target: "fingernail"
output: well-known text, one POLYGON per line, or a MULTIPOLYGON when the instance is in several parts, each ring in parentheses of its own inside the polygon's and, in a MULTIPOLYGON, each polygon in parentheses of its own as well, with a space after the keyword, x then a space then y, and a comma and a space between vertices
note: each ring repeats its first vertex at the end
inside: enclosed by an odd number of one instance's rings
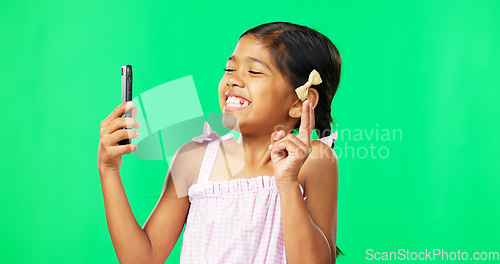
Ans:
POLYGON ((132 101, 128 101, 126 104, 126 108, 127 110, 131 108, 133 106, 133 102, 132 101))
POLYGON ((272 145, 271 143, 268 147, 269 150, 272 146, 272 145))

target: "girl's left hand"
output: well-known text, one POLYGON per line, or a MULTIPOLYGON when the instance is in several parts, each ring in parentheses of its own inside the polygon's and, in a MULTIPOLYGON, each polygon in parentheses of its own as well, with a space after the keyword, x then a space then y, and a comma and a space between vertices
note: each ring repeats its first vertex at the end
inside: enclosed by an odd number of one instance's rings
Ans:
POLYGON ((285 131, 282 130, 273 132, 271 136, 271 145, 268 147, 272 150, 270 154, 273 163, 273 167, 276 183, 278 185, 292 183, 298 183, 298 175, 301 168, 312 150, 310 136, 315 125, 314 111, 309 101, 305 100, 302 105, 302 109, 301 122, 298 135, 296 136, 291 133, 285 136, 285 131))

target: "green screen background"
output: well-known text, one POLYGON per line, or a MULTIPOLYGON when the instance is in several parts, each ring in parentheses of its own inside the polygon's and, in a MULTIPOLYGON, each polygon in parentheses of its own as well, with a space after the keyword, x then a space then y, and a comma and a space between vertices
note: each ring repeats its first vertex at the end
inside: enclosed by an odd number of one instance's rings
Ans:
MULTIPOLYGON (((309 26, 327 35, 339 49, 343 60, 341 82, 333 103, 332 112, 339 137, 336 142, 339 159, 338 246, 347 254, 339 259, 339 263, 369 263, 365 250, 383 251, 439 249, 450 252, 500 251, 500 197, 499 128, 500 80, 499 55, 500 1, 369 1, 281 2, 263 1, 218 3, 198 1, 84 1, 32 1, 5 1, 0 4, 0 72, 2 140, 0 191, 1 229, 0 259, 2 263, 118 263, 107 228, 97 166, 97 152, 100 122, 120 103, 119 68, 126 63, 134 66, 134 96, 166 82, 192 74, 204 113, 219 112, 217 88, 225 63, 242 31, 266 22, 288 21, 309 26), (388 140, 348 137, 342 130, 367 131, 400 130, 402 136, 388 140), (366 149, 372 145, 389 151, 387 158, 340 155, 343 146, 352 146, 355 150, 366 149)), ((159 198, 168 167, 167 161, 142 160, 127 154, 121 168, 123 183, 138 223, 142 226, 159 198)), ((178 263, 183 234, 166 262, 178 263)))

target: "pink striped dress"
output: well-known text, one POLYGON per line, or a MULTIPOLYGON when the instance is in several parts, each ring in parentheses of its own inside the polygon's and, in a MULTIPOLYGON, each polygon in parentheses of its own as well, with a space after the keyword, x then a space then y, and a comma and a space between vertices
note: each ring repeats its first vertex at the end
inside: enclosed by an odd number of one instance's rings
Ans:
MULTIPOLYGON (((262 175, 252 178, 239 178, 218 182, 209 179, 219 146, 222 140, 232 139, 234 135, 230 134, 219 137, 211 128, 205 121, 204 132, 201 136, 192 139, 197 142, 209 141, 202 163, 197 183, 192 185, 188 190, 190 205, 183 237, 180 259, 180 263, 185 264, 190 263, 194 264, 205 263, 211 264, 229 263, 233 264, 244 263, 287 263, 283 237, 279 195, 274 176, 262 175)), ((330 146, 336 140, 336 132, 329 136, 317 139, 330 146)), ((300 187, 303 196, 304 192, 302 185, 300 187)))

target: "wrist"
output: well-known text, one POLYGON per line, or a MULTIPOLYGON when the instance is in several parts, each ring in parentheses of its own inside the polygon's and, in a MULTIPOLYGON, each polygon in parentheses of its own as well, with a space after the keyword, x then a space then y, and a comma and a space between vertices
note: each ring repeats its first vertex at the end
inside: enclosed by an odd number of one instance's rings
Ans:
POLYGON ((98 170, 101 177, 105 177, 105 175, 114 175, 119 174, 119 166, 118 168, 114 167, 107 166, 102 164, 98 164, 98 170))
POLYGON ((279 191, 283 191, 294 190, 300 188, 298 180, 289 180, 285 181, 276 181, 276 185, 279 191))

